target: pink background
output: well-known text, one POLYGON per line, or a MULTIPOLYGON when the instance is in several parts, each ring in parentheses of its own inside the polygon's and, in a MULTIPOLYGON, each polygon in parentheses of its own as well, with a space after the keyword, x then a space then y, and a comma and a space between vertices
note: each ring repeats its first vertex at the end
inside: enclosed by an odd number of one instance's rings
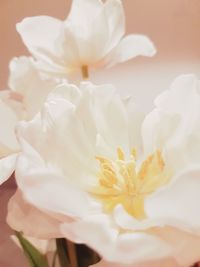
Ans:
MULTIPOLYGON (((200 76, 200 0, 123 0, 126 11, 127 21, 127 32, 142 33, 148 35, 154 42, 159 52, 154 59, 139 58, 125 64, 117 66, 112 69, 107 71, 103 70, 96 73, 92 73, 91 79, 97 83, 111 82, 117 85, 118 90, 123 94, 131 94, 138 101, 142 108, 149 110, 152 106, 154 96, 158 93, 167 88, 176 75, 183 73, 189 73, 194 72, 200 76)), ((67 15, 71 1, 63 0, 0 0, 0 88, 3 89, 7 87, 8 69, 8 65, 9 61, 12 57, 27 54, 26 50, 15 30, 15 24, 27 16, 42 15, 49 15, 64 19, 67 15)), ((0 267, 21 267, 28 266, 17 248, 12 243, 9 238, 9 230, 5 223, 6 205, 8 198, 13 192, 13 183, 6 183, 0 190, 0 267)))

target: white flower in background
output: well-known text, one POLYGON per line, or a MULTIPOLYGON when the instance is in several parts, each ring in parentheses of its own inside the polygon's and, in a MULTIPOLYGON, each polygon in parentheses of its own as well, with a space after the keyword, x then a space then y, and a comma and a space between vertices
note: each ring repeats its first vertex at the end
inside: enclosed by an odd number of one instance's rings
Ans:
MULTIPOLYGON (((155 100, 155 108, 143 121, 143 116, 138 112, 132 102, 121 99, 112 86, 97 86, 87 83, 82 84, 80 90, 72 85, 61 86, 52 94, 48 98, 41 113, 36 116, 32 121, 21 123, 18 129, 18 137, 20 141, 22 152, 19 157, 16 172, 17 183, 26 201, 40 210, 47 218, 57 220, 63 223, 62 232, 64 236, 76 242, 85 243, 97 251, 104 259, 99 266, 140 267, 152 266, 179 267, 187 267, 199 260, 200 250, 200 91, 200 84, 194 75, 183 75, 176 79, 170 90, 163 93, 155 100)), ((22 217, 21 221, 27 219, 22 217)), ((35 223, 37 228, 37 217, 35 223)))
POLYGON ((9 82, 8 82, 11 94, 15 93, 21 101, 25 112, 25 119, 30 120, 41 108, 47 96, 58 84, 68 82, 65 80, 63 80, 52 78, 47 77, 38 71, 36 67, 37 63, 32 57, 25 57, 14 58, 10 63, 10 71, 9 82))
POLYGON ((24 43, 33 56, 40 61, 39 65, 45 72, 57 75, 65 75, 76 70, 81 69, 84 77, 88 76, 88 68, 95 68, 107 66, 111 66, 117 63, 123 62, 137 56, 153 56, 156 52, 153 44, 146 36, 133 34, 123 37, 125 32, 125 20, 123 7, 120 0, 108 0, 104 2, 100 0, 73 0, 71 10, 67 19, 63 21, 49 16, 41 16, 25 18, 22 22, 17 24, 17 29, 24 43))
POLYGON ((56 85, 61 81, 53 79, 48 79, 40 74, 37 70, 35 66, 35 61, 31 58, 23 57, 12 59, 10 65, 10 69, 9 84, 10 90, 4 90, 0 92, 0 119, 2 127, 0 133, 0 184, 7 180, 10 176, 14 170, 17 153, 19 150, 19 146, 15 134, 15 127, 19 120, 29 120, 39 111, 47 96, 50 91, 54 89, 56 85))

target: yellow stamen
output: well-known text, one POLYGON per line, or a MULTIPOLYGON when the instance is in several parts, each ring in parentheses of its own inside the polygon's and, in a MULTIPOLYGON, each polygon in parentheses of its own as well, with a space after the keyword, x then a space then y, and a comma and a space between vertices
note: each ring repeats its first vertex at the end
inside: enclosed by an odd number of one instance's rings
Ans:
POLYGON ((124 154, 121 148, 118 148, 117 151, 119 161, 120 160, 124 160, 124 154))
POLYGON ((156 190, 161 186, 165 184, 169 181, 169 176, 165 170, 165 165, 160 151, 157 151, 144 160, 138 171, 136 164, 136 151, 137 150, 133 149, 129 160, 126 160, 123 150, 120 148, 117 149, 117 160, 110 160, 106 158, 100 157, 95 157, 99 162, 100 166, 100 170, 98 176, 97 174, 99 185, 91 190, 91 193, 97 198, 102 201, 104 208, 106 212, 110 212, 120 203, 128 213, 136 218, 140 220, 145 218, 146 216, 144 208, 144 200, 146 196, 152 193, 156 190))

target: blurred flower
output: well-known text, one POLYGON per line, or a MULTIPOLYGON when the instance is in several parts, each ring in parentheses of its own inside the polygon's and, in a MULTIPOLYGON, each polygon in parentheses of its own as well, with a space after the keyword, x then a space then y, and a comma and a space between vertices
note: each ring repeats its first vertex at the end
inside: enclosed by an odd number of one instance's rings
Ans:
POLYGON ((105 261, 101 263, 113 266, 148 266, 158 266, 158 261, 163 266, 169 267, 173 266, 186 267, 199 260, 200 250, 200 210, 199 206, 200 190, 200 84, 194 75, 179 76, 172 85, 171 89, 161 94, 155 101, 155 109, 149 114, 144 119, 131 100, 124 100, 118 95, 113 87, 108 85, 96 86, 89 83, 82 83, 80 90, 72 85, 59 86, 56 91, 50 95, 41 112, 32 121, 21 123, 18 129, 18 136, 22 151, 19 156, 16 173, 17 183, 25 199, 32 205, 36 207, 48 217, 60 220, 63 224, 61 228, 64 236, 75 242, 85 243, 99 253, 105 261))
POLYGON ((71 10, 67 19, 62 21, 52 17, 44 16, 25 18, 22 22, 17 24, 17 29, 23 41, 33 56, 40 61, 39 67, 47 73, 58 75, 64 75, 81 68, 84 77, 88 77, 88 68, 95 68, 107 66, 111 66, 117 63, 123 62, 140 55, 147 56, 153 56, 156 52, 153 44, 146 36, 133 34, 123 37, 125 30, 125 22, 123 6, 120 0, 108 0, 104 3, 100 0, 73 0, 71 10))
POLYGON ((35 62, 32 58, 24 57, 20 57, 12 60, 10 64, 9 90, 4 90, 0 92, 0 119, 2 127, 0 133, 0 184, 7 180, 10 176, 14 170, 15 166, 16 157, 19 150, 18 142, 17 142, 15 134, 15 127, 19 120, 29 120, 39 111, 47 96, 50 91, 54 89, 57 84, 61 81, 44 77, 38 72, 35 66, 35 62))

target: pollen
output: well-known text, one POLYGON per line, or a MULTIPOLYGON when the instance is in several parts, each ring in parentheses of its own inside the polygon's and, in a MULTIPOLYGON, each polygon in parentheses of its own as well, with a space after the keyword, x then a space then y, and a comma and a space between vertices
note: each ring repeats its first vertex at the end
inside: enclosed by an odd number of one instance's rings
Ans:
POLYGON ((105 212, 110 213, 117 205, 121 204, 128 214, 139 220, 145 219, 146 215, 144 207, 144 202, 146 197, 151 194, 169 181, 169 176, 166 171, 165 164, 160 151, 158 151, 148 156, 140 165, 137 161, 137 154, 135 149, 132 150, 129 159, 125 159, 125 154, 121 148, 117 148, 116 160, 112 160, 102 157, 95 157, 99 163, 99 171, 97 175, 98 181, 98 185, 90 191, 96 198, 102 202, 105 212))

